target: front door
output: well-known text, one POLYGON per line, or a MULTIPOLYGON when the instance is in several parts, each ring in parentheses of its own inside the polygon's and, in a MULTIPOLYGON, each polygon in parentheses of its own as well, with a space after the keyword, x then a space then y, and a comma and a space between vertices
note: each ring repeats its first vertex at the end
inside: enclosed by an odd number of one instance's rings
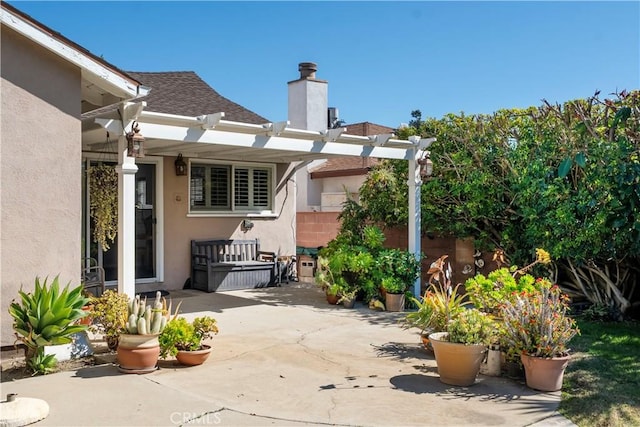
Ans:
MULTIPOLYGON (((137 163, 138 171, 136 175, 136 183, 135 200, 130 201, 136 205, 135 226, 136 239, 135 244, 136 270, 136 279, 156 279, 156 247, 155 243, 156 219, 155 212, 156 164, 137 163)), ((105 281, 110 282, 116 281, 118 276, 117 253, 117 235, 109 249, 105 250, 93 240, 93 225, 89 213, 89 202, 91 197, 86 180, 87 174, 83 172, 85 193, 83 203, 83 209, 86 225, 83 230, 83 239, 85 243, 85 256, 96 259, 99 265, 105 269, 105 281)), ((87 165, 108 164, 115 167, 117 163, 92 160, 87 160, 82 164, 86 171, 87 165)))

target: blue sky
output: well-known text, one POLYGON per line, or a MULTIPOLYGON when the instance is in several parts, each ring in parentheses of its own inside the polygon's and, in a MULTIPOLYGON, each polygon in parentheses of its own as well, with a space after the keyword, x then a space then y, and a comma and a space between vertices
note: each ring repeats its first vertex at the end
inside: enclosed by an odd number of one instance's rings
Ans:
POLYGON ((411 110, 420 109, 424 117, 441 117, 446 113, 489 114, 499 109, 540 105, 543 98, 555 103, 590 96, 598 89, 604 95, 621 89, 640 89, 640 1, 615 2, 382 2, 270 2, 214 2, 53 2, 9 1, 12 5, 122 69, 133 71, 194 71, 222 95, 275 122, 287 119, 287 82, 298 78, 298 62, 317 62, 317 77, 329 81, 329 105, 339 109, 340 117, 348 123, 366 121, 394 127, 411 119, 411 110))

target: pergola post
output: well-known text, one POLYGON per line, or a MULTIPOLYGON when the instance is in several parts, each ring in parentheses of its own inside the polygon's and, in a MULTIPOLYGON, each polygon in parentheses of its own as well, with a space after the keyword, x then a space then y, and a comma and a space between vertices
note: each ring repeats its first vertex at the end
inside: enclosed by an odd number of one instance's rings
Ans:
MULTIPOLYGON (((417 161, 420 156, 420 151, 418 145, 411 150, 413 153, 413 159, 408 160, 408 250, 418 259, 420 259, 421 251, 421 186, 422 182, 420 174, 420 167, 418 167, 417 161)), ((421 295, 421 280, 422 272, 420 267, 418 277, 414 283, 414 296, 418 299, 421 295)))
MULTIPOLYGON (((135 194, 136 188, 135 175, 138 170, 134 157, 129 156, 125 128, 118 140, 118 164, 116 169, 118 174, 118 231, 117 235, 118 253, 118 293, 126 294, 132 299, 135 295, 135 262, 136 258, 135 253, 135 194)), ((140 115, 146 103, 127 103, 120 110, 124 123, 129 123, 140 115)))
MULTIPOLYGON (((408 249, 416 258, 420 260, 421 254, 421 195, 422 175, 421 166, 419 166, 418 161, 429 146, 436 141, 436 138, 422 138, 419 136, 410 136, 409 141, 413 144, 413 148, 409 150, 408 171, 408 249)), ((414 285, 414 296, 419 299, 421 295, 421 289, 422 269, 419 267, 419 273, 414 285)), ((432 172, 425 170, 425 176, 427 176, 432 172)))
POLYGON ((135 176, 138 168, 133 157, 129 157, 126 138, 123 134, 118 141, 118 164, 117 168, 118 178, 118 231, 117 235, 118 253, 118 293, 122 293, 127 295, 132 299, 135 295, 135 176))

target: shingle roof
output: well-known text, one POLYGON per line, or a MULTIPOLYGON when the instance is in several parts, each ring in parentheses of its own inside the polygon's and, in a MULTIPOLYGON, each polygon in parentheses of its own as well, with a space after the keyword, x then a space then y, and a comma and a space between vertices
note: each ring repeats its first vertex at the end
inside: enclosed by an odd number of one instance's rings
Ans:
MULTIPOLYGON (((378 163, 378 159, 374 158, 344 157, 335 157, 328 160, 310 171, 312 179, 328 177, 348 176, 357 175, 365 175, 370 168, 378 163)), ((353 135, 367 136, 372 135, 390 133, 394 133, 394 129, 389 127, 368 122, 360 122, 362 123, 349 124, 341 126, 347 128, 346 133, 353 135)))
POLYGON ((395 129, 389 127, 368 122, 363 122, 359 123, 349 124, 341 126, 347 128, 346 134, 365 136, 382 134, 393 133, 395 132, 395 129))
POLYGON ((265 123, 269 121, 261 116, 222 96, 201 79, 195 72, 189 71, 163 72, 130 72, 126 73, 152 89, 149 95, 139 99, 147 102, 146 111, 189 116, 196 116, 220 112, 225 112, 225 120, 256 124, 265 123))

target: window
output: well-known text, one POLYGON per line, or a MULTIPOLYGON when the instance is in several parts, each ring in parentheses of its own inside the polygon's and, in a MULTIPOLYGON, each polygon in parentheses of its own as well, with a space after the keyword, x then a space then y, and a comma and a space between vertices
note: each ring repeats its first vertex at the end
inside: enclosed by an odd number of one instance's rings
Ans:
POLYGON ((208 212, 212 213, 235 212, 246 212, 261 213, 272 210, 272 181, 275 167, 266 165, 252 166, 241 164, 190 163, 190 212, 208 212))

